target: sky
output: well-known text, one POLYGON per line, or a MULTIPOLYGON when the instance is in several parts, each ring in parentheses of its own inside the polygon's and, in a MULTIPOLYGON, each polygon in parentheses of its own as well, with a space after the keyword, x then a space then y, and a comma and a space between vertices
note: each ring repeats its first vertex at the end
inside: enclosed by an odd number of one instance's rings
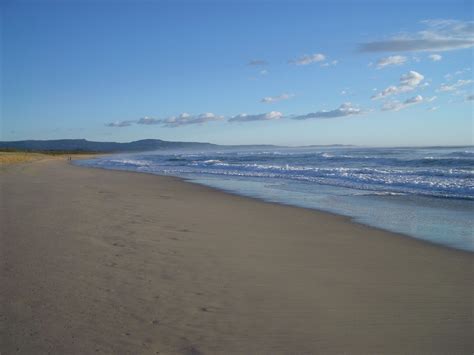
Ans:
POLYGON ((128 141, 150 138, 178 141, 195 141, 222 144, 277 144, 281 145, 348 144, 373 146, 472 145, 473 141, 473 74, 472 69, 474 40, 473 1, 467 0, 292 1, 199 1, 29 0, 5 0, 0 3, 1 19, 1 102, 0 140, 83 138, 99 141, 128 141))

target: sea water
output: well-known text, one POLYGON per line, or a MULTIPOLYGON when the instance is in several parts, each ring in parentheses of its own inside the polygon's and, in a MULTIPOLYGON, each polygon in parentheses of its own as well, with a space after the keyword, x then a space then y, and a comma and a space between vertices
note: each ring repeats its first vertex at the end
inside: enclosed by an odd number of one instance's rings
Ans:
POLYGON ((96 159, 77 161, 79 165, 176 176, 223 190, 268 201, 327 211, 352 217, 355 221, 455 248, 474 251, 473 215, 474 209, 474 147, 386 148, 330 147, 245 149, 224 148, 214 151, 162 151, 104 156, 96 159))

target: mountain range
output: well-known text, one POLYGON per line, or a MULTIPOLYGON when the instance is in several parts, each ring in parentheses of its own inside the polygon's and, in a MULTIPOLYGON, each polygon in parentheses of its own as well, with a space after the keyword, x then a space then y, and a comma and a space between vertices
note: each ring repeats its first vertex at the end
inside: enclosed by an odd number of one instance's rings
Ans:
POLYGON ((228 148, 265 148, 276 147, 269 145, 224 146, 209 143, 189 142, 180 142, 166 141, 158 139, 146 139, 124 143, 116 142, 101 142, 91 141, 84 139, 62 139, 58 140, 33 140, 11 141, 0 141, 0 149, 27 151, 56 151, 79 152, 96 152, 105 153, 128 152, 134 152, 160 150, 167 149, 198 149, 202 150, 228 148))

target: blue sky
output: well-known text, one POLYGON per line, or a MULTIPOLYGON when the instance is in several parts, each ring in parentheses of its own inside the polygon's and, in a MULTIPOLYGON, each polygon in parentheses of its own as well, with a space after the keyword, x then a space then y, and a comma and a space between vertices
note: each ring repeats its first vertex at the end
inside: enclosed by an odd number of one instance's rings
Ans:
POLYGON ((127 141, 148 138, 182 141, 204 141, 223 144, 269 143, 291 145, 324 144, 393 145, 472 145, 473 80, 472 65, 474 40, 473 1, 342 1, 127 1, 34 1, 8 0, 1 3, 2 57, 2 101, 1 140, 79 138, 107 141, 127 141))

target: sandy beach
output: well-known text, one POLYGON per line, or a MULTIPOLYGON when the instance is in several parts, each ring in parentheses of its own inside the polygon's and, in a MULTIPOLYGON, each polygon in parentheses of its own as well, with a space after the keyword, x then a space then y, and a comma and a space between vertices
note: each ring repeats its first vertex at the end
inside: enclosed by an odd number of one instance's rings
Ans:
POLYGON ((348 218, 321 212, 267 203, 218 191, 174 178, 135 173, 83 168, 56 159, 4 167, 0 172, 0 354, 319 354, 472 354, 473 350, 473 257, 471 253, 445 248, 351 222, 348 218))

